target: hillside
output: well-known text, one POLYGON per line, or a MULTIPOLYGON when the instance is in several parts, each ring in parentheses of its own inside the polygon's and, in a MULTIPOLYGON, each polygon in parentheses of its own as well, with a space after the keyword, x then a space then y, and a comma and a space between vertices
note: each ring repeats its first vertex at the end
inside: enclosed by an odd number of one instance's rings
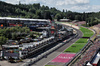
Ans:
POLYGON ((61 13, 61 11, 57 10, 55 9, 57 8, 50 8, 47 6, 42 5, 44 6, 40 6, 40 4, 39 3, 33 4, 22 4, 14 5, 10 4, 0 1, 0 16, 3 17, 19 17, 24 18, 22 17, 27 18, 37 18, 46 19, 50 19, 51 18, 51 14, 55 15, 54 16, 58 13, 57 12, 61 13))
POLYGON ((41 19, 52 19, 52 16, 55 20, 56 18, 59 22, 59 19, 64 19, 62 18, 67 19, 65 18, 69 19, 74 20, 86 21, 87 23, 84 25, 87 26, 92 26, 97 24, 100 23, 100 15, 99 17, 100 13, 100 12, 93 12, 87 13, 83 12, 83 13, 74 12, 66 10, 61 11, 55 8, 56 7, 51 7, 51 8, 47 6, 42 5, 41 7, 40 4, 41 3, 27 4, 22 4, 20 3, 16 5, 14 5, 0 1, 0 17, 15 17, 26 18, 41 19), (87 24, 88 22, 88 25, 85 25, 87 24))

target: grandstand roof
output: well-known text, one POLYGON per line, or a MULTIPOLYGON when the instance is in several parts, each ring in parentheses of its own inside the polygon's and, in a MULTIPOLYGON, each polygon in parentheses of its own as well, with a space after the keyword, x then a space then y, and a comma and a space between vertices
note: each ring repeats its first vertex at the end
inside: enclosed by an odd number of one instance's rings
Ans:
POLYGON ((15 47, 19 47, 19 45, 3 45, 3 47, 10 47, 8 48, 15 47))
POLYGON ((100 58, 100 54, 98 52, 97 54, 93 60, 92 64, 93 62, 93 64, 97 64, 100 58), (99 54, 99 55, 98 56, 98 54, 99 54))
POLYGON ((50 20, 42 19, 34 19, 22 18, 17 18, 5 17, 0 17, 0 19, 9 20, 19 20, 32 21, 48 21, 50 20))

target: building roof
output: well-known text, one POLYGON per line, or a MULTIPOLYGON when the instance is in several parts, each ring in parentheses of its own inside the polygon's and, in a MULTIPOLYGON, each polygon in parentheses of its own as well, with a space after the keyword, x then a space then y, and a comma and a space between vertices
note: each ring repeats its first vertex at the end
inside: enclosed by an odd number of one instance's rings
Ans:
POLYGON ((92 64, 93 62, 93 64, 97 64, 100 58, 100 53, 99 55, 100 52, 98 53, 97 54, 93 60, 92 64))
POLYGON ((36 29, 50 29, 50 27, 39 27, 36 29))
POLYGON ((34 19, 22 18, 17 18, 5 17, 0 17, 0 19, 7 20, 18 20, 31 21, 44 21, 49 22, 49 20, 43 19, 34 19))
POLYGON ((31 46, 35 45, 35 46, 41 43, 51 39, 55 37, 53 35, 52 37, 45 39, 41 41, 37 42, 25 43, 22 44, 24 48, 27 48, 31 46))
POLYGON ((3 45, 3 47, 10 47, 8 48, 15 47, 19 47, 19 45, 3 45))
MULTIPOLYGON (((27 48, 31 46, 31 48, 34 44, 35 46, 41 43, 54 38, 54 36, 52 36, 48 38, 41 41, 28 43, 23 43, 22 45, 24 46, 21 48, 27 48)), ((11 48, 14 47, 19 47, 19 45, 3 45, 3 47, 11 48)))

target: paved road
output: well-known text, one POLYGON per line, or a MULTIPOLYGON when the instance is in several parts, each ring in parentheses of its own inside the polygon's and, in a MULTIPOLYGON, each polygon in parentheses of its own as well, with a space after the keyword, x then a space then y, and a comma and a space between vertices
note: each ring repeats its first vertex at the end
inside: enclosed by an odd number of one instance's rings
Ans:
POLYGON ((80 38, 82 37, 82 35, 81 31, 77 30, 78 32, 78 36, 74 39, 72 40, 68 43, 67 43, 60 48, 50 54, 44 58, 32 65, 33 66, 45 66, 46 64, 57 56, 67 48, 80 38))

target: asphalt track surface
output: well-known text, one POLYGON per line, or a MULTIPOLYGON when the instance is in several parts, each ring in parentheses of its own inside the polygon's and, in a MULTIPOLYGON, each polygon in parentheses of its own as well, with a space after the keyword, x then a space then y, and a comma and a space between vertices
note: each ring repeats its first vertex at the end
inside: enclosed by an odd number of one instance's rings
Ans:
POLYGON ((56 57, 63 52, 64 52, 64 50, 70 46, 80 38, 82 37, 82 32, 76 29, 78 34, 78 35, 74 40, 73 38, 70 42, 69 40, 69 43, 67 43, 58 49, 53 52, 47 56, 43 58, 37 62, 30 66, 45 66, 45 65, 56 57))

